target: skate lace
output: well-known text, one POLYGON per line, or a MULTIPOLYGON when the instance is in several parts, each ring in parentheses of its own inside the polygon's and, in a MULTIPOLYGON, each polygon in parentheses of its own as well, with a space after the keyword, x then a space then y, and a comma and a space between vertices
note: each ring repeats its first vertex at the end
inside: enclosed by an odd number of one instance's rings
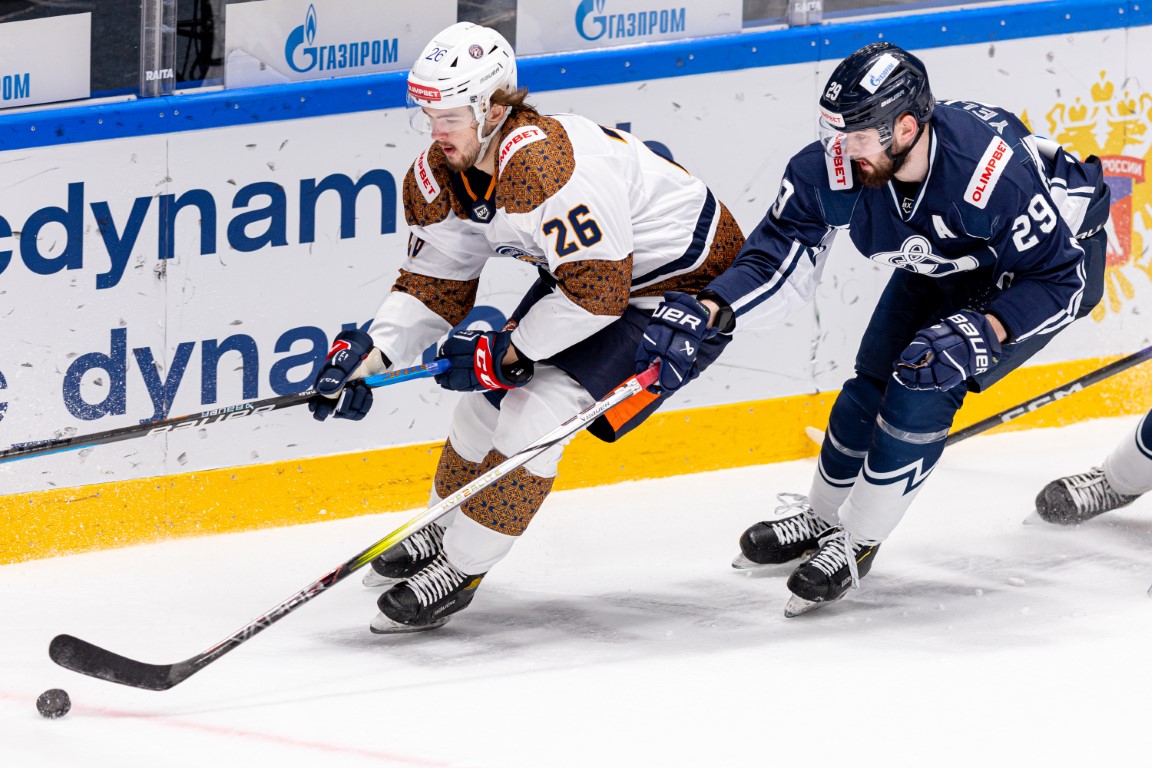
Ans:
POLYGON ((867 546, 872 545, 868 542, 856 539, 844 529, 837 527, 820 539, 820 549, 808 563, 817 568, 829 577, 833 577, 836 572, 845 567, 849 569, 853 589, 859 589, 859 576, 856 556, 867 546))
POLYGON ((1097 467, 1087 472, 1065 478, 1063 482, 1078 510, 1083 512, 1094 513, 1110 510, 1127 503, 1129 498, 1116 492, 1109 484, 1101 468, 1097 467))
POLYGON ((771 529, 782 544, 789 544, 814 537, 828 527, 826 523, 814 514, 805 495, 792 493, 779 493, 776 498, 782 503, 774 510, 777 515, 795 512, 794 516, 770 524, 771 529))
POLYGON ((432 556, 440 552, 442 545, 444 528, 434 523, 418 531, 403 541, 403 545, 411 558, 416 559, 432 556))
POLYGON ((441 556, 406 582, 423 607, 427 607, 451 592, 464 582, 468 577, 448 562, 446 558, 441 556))

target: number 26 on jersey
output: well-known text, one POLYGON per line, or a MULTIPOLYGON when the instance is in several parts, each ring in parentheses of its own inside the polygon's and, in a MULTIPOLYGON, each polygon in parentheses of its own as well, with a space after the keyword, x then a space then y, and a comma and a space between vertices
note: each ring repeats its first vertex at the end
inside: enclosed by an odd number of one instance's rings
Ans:
POLYGON ((583 247, 590 247, 602 240, 602 232, 595 219, 590 217, 590 211, 587 205, 581 204, 572 208, 568 213, 565 220, 558 217, 545 222, 541 228, 545 237, 555 237, 553 248, 557 256, 561 258, 571 255, 583 247))

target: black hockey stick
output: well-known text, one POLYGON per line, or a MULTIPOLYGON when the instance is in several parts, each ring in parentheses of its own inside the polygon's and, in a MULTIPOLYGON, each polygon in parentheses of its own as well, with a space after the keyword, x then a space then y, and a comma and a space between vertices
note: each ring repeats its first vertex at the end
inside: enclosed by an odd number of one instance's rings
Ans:
POLYGON ((950 434, 945 442, 946 446, 950 445, 1015 419, 1074 393, 1078 392, 1152 358, 1152 346, 1122 358, 1035 397, 1012 408, 1003 411, 950 434))
MULTIPOLYGON (((206 410, 197 414, 185 415, 79 436, 52 438, 45 440, 15 444, 0 451, 0 463, 116 442, 149 435, 191 429, 303 404, 316 393, 312 390, 206 410)), ((367 377, 362 380, 370 387, 381 387, 411 379, 429 377, 448 369, 449 363, 445 360, 435 360, 430 363, 392 371, 367 377)))
MULTIPOLYGON (((1148 347, 1111 363, 1015 406, 952 433, 946 438, 945 445, 948 446, 1025 415, 1066 396, 1083 390, 1088 387, 1152 358, 1152 347, 1148 347)), ((809 439, 820 446, 824 438, 824 431, 810 426, 805 428, 805 432, 809 439)))
POLYGON ((657 380, 659 366, 653 363, 647 370, 630 378, 602 399, 577 414, 538 440, 426 510, 354 557, 334 569, 209 649, 183 661, 165 665, 149 664, 130 659, 69 635, 58 635, 50 642, 49 657, 59 665, 82 674, 108 681, 143 689, 161 691, 175 686, 330 588, 375 558, 453 509, 470 496, 487 487, 549 448, 588 426, 598 417, 642 391, 657 380))

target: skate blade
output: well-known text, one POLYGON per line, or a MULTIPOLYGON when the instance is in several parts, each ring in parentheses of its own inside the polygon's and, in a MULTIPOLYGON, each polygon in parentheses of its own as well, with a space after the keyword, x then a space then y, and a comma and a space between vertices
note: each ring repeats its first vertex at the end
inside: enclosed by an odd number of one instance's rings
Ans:
POLYGON ((391 578, 383 576, 376 572, 373 568, 369 567, 362 580, 362 585, 369 588, 388 587, 393 586, 404 579, 391 578))
POLYGON ((789 571, 806 562, 814 556, 817 549, 804 550, 799 558, 783 563, 772 563, 766 564, 753 562, 742 553, 738 554, 731 563, 731 567, 736 570, 746 571, 751 573, 768 571, 774 569, 785 569, 789 571))
POLYGON ((375 634, 402 634, 419 632, 431 630, 441 627, 448 622, 449 617, 444 617, 424 625, 408 625, 393 621, 382 613, 378 613, 370 624, 369 630, 375 634))
POLYGON ((790 597, 785 607, 784 613, 786 618, 793 618, 816 610, 831 604, 840 600, 843 596, 834 600, 816 601, 810 601, 793 594, 790 597))
POLYGON ((739 553, 733 560, 731 564, 732 568, 737 570, 752 571, 761 571, 772 567, 772 564, 762 564, 749 560, 743 553, 739 553))
POLYGON ((1041 524, 1046 522, 1040 515, 1038 511, 1034 509, 1022 520, 1022 524, 1028 526, 1041 524))

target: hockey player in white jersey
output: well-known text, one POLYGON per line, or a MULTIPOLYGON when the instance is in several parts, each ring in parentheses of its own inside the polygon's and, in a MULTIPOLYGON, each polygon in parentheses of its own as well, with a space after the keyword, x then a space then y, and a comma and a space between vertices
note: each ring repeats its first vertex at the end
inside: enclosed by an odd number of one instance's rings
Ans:
MULTIPOLYGON (((404 181, 404 210, 411 231, 408 259, 366 333, 351 330, 340 334, 317 381, 313 415, 360 419, 371 405, 371 392, 357 377, 414 360, 425 347, 448 333, 437 355, 453 365, 436 380, 448 389, 466 392, 456 408, 434 481, 433 503, 467 483, 605 395, 631 375, 635 351, 649 317, 667 290, 698 291, 732 263, 744 239, 734 218, 701 181, 628 134, 573 115, 543 116, 525 102, 527 91, 517 87, 515 54, 495 30, 460 22, 438 33, 418 57, 407 81, 411 125, 432 135, 432 145, 417 157, 404 181), (538 267, 540 278, 501 331, 485 332, 457 329, 474 304, 480 272, 490 258, 513 257, 538 267)), ((483 576, 509 552, 552 488, 563 446, 556 446, 467 500, 458 510, 374 561, 368 582, 392 585, 378 600, 380 612, 370 627, 379 633, 437 627, 470 602, 483 576)), ((612 442, 648 417, 668 396, 644 392, 629 401, 633 412, 612 411, 589 428, 599 438, 612 442)), ((698 352, 705 365, 715 359, 730 337, 713 338, 698 352)))
POLYGON ((1104 513, 1129 505, 1140 496, 1152 490, 1152 412, 1148 412, 1141 420, 1108 455, 1099 467, 1094 467, 1085 472, 1056 479, 1046 485, 1036 497, 1036 510, 1043 521, 1060 525, 1078 524, 1104 513))
POLYGON ((710 330, 694 334, 684 327, 671 328, 658 311, 638 353, 639 365, 657 358, 687 371, 693 362, 677 339, 739 328, 739 318, 754 309, 778 318, 811 299, 835 234, 844 229, 862 255, 895 269, 865 330, 851 378, 835 400, 809 496, 790 499, 776 519, 755 524, 742 535, 736 568, 787 562, 816 551, 790 574, 787 615, 794 616, 840 598, 870 570, 880 544, 890 536, 936 464, 956 412, 968 391, 983 391, 1034 354, 1065 326, 1088 313, 1102 296, 1109 198, 1099 161, 1079 162, 1054 143, 1034 138, 1016 116, 1000 108, 968 101, 935 102, 922 61, 895 45, 875 42, 849 56, 835 68, 819 101, 819 139, 790 159, 776 202, 750 236, 733 266, 698 295, 673 297, 682 314, 694 311, 710 330))

